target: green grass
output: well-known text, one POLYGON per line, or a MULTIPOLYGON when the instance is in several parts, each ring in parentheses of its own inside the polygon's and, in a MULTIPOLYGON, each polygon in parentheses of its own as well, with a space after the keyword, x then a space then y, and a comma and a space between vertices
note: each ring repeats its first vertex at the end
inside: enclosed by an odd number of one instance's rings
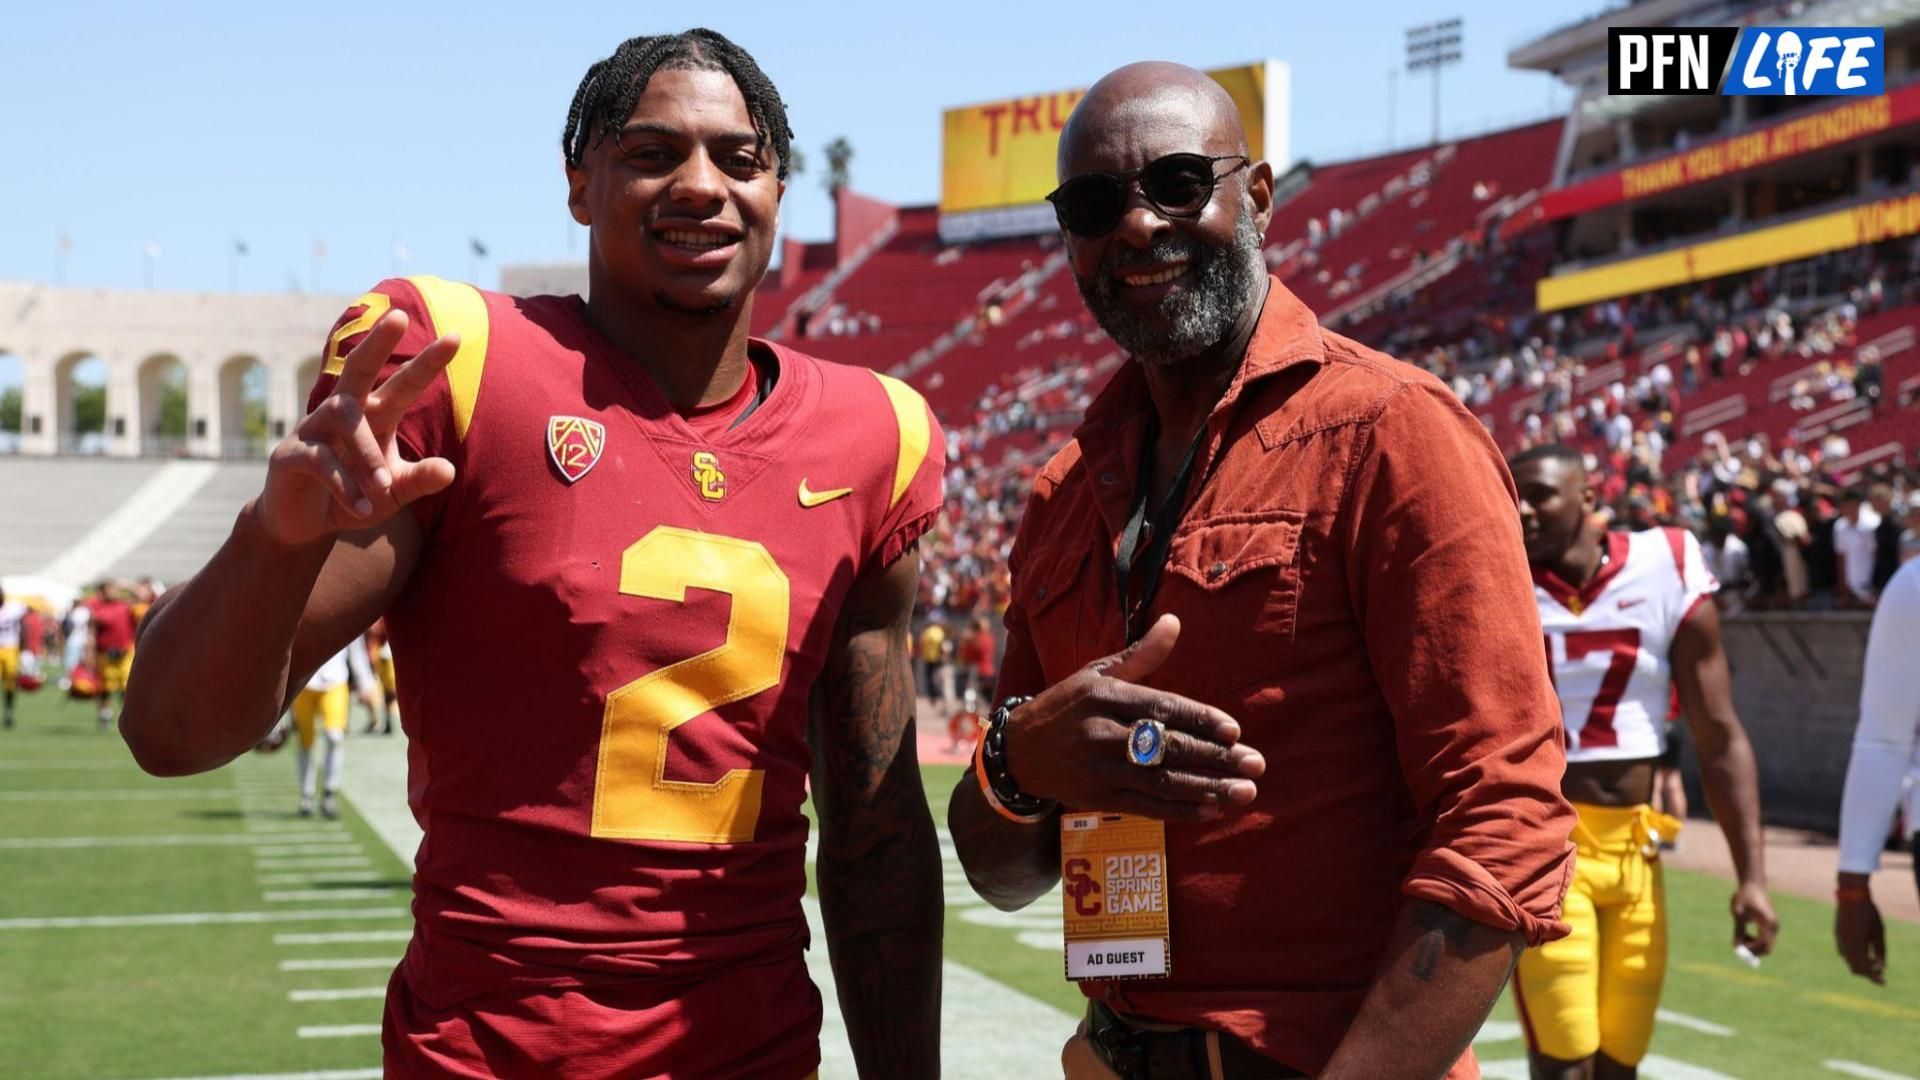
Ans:
MULTIPOLYGON (((406 929, 406 868, 348 808, 339 838, 369 858, 362 881, 258 883, 259 875, 297 872, 256 869, 253 845, 39 849, 0 845, 0 1074, 10 1077, 170 1077, 378 1066, 376 1037, 300 1039, 299 1026, 377 1024, 382 1006, 376 999, 292 1003, 291 990, 385 985, 386 970, 281 972, 279 961, 310 957, 399 956, 403 943, 276 945, 276 933, 406 929), (4 920, 41 917, 387 908, 401 909, 400 917, 236 924, 29 929, 5 928, 4 920), (267 890, 397 886, 387 899, 268 902, 267 890)), ((291 751, 247 758, 215 774, 161 782, 138 771, 117 736, 96 732, 90 708, 45 692, 21 697, 20 727, 0 735, 0 838, 244 835, 249 827, 297 826, 291 751), (236 783, 279 780, 283 797, 243 810, 236 783), (75 791, 104 793, 90 802, 33 797, 75 791), (105 793, 186 795, 144 801, 105 793)), ((325 828, 317 817, 311 830, 259 833, 262 846, 325 828)))
MULTIPOLYGON (((35 929, 8 928, 5 920, 45 917, 406 907, 404 890, 383 899, 268 902, 266 891, 403 886, 407 870, 348 805, 341 836, 368 859, 365 871, 260 869, 252 844, 158 847, 22 848, 4 841, 38 837, 241 836, 251 829, 295 827, 291 752, 250 756, 215 774, 161 782, 139 773, 116 736, 96 733, 90 710, 45 692, 22 697, 21 727, 0 735, 0 1076, 147 1078, 365 1068, 379 1064, 377 1037, 297 1039, 298 1027, 378 1023, 378 999, 292 1003, 291 990, 383 986, 386 969, 281 972, 284 959, 399 956, 400 942, 294 946, 274 943, 276 933, 406 929, 406 917, 243 924, 35 929), (351 876, 349 881, 296 881, 301 872, 351 876), (243 786, 263 802, 237 799, 243 786)), ((1889 925, 1893 985, 1878 989, 1848 975, 1832 951, 1830 904, 1776 895, 1785 928, 1777 952, 1757 973, 1736 962, 1727 946, 1726 883, 1677 871, 1668 877, 1674 920, 1666 1008, 1737 1030, 1722 1038, 1663 1023, 1654 1054, 1735 1077, 1839 1077, 1821 1064, 1835 1058, 1920 1076, 1920 926, 1889 925)), ((1066 1013, 1079 1012, 1081 996, 1063 977, 1057 947, 1059 900, 1051 897, 1009 917, 977 900, 950 859, 947 876, 946 949, 948 957, 1066 1013)), ((929 765, 922 770, 935 818, 944 830, 946 800, 961 769, 929 765)), ((1478 1046, 1497 1076, 1525 1051, 1514 1036, 1478 1046)), ((1502 1000, 1494 1019, 1512 1021, 1512 1007, 1502 1000)), ((274 844, 276 832, 260 832, 258 844, 274 844)))

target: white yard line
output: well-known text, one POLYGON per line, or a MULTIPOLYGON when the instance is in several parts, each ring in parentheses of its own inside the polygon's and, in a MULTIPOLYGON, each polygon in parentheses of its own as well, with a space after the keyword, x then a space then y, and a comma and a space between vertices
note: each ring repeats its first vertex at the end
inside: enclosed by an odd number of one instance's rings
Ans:
POLYGON ((286 844, 287 837, 275 836, 270 838, 258 836, 245 836, 244 840, 257 844, 269 839, 274 842, 254 848, 257 856, 286 856, 301 855, 324 856, 342 856, 359 854, 361 849, 358 843, 342 843, 336 838, 326 838, 304 841, 299 844, 286 844))
POLYGON ((324 884, 346 884, 385 885, 389 884, 377 877, 369 877, 375 872, 367 868, 352 870, 274 873, 260 875, 255 879, 259 885, 292 885, 305 883, 324 884))
MULTIPOLYGON (((249 845, 262 843, 262 837, 233 833, 190 834, 131 836, 73 836, 18 838, 0 838, 0 850, 138 847, 161 846, 200 846, 249 845)), ((277 844, 316 843, 337 843, 337 837, 325 834, 275 835, 271 840, 277 844)), ((305 849, 295 848, 285 853, 298 855, 305 849)))
POLYGON ((124 771, 132 775, 138 769, 129 761, 106 761, 98 759, 22 759, 0 761, 0 771, 124 771))
POLYGON ((310 869, 364 869, 370 867, 370 859, 364 855, 314 858, 262 858, 256 860, 255 867, 257 871, 310 869))
POLYGON ((1827 1069, 1863 1080, 1916 1080, 1910 1075, 1886 1070, 1848 1060, 1827 1060, 1822 1063, 1827 1069))
POLYGON ((278 965, 280 971, 363 970, 391 969, 397 966, 401 958, 397 956, 375 957, 319 958, 283 960, 278 965))
POLYGON ((1718 1037, 1730 1037, 1737 1034, 1736 1029, 1686 1014, 1660 1007, 1655 1014, 1659 1022, 1718 1037))
POLYGON ((384 999, 387 987, 381 986, 368 987, 339 988, 331 989, 299 989, 290 991, 288 997, 290 1002, 297 1003, 350 1000, 384 999))
POLYGON ((319 1072, 237 1072, 231 1076, 180 1076, 174 1080, 380 1080, 380 1066, 369 1068, 325 1068, 319 1072))
POLYGON ((366 900, 391 898, 400 891, 397 887, 384 886, 375 888, 312 889, 302 890, 277 890, 264 892, 261 898, 267 902, 308 902, 332 900, 366 900))
POLYGON ((87 928, 111 928, 285 922, 408 918, 410 910, 402 905, 374 908, 238 912, 164 913, 125 915, 37 917, 0 919, 0 931, 87 928))
POLYGON ((350 943, 410 942, 412 936, 412 930, 345 931, 312 933, 281 933, 274 936, 274 944, 284 946, 341 944, 350 943))
POLYGON ((1518 1040, 1523 1036, 1523 1030, 1520 1024, 1512 1021, 1487 1020, 1473 1039, 1474 1046, 1518 1040))
POLYGON ((237 794, 230 789, 198 787, 162 787, 137 789, 55 789, 0 792, 0 802, 108 802, 207 799, 232 799, 237 794))
POLYGON ((1679 1061, 1657 1054, 1648 1054, 1640 1064, 1638 1074, 1648 1080, 1737 1080, 1728 1074, 1708 1068, 1679 1061))
POLYGON ((302 1039, 379 1036, 382 1030, 380 1024, 357 1024, 355 1025, 336 1025, 302 1026, 297 1029, 297 1036, 302 1039))

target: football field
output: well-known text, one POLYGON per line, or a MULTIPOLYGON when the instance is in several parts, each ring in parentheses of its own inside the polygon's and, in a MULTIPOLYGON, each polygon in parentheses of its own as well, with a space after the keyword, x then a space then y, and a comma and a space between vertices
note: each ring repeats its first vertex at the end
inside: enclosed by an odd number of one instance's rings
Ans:
MULTIPOLYGON (((161 782, 137 771, 117 737, 95 732, 90 708, 48 692, 23 696, 20 728, 0 735, 0 1077, 137 1080, 236 1076, 377 1077, 380 998, 409 931, 407 869, 416 833, 404 806, 402 739, 355 736, 347 746, 348 797, 341 822, 296 817, 292 751, 248 757, 217 773, 161 782)), ((1848 976, 1833 953, 1829 904, 1776 895, 1784 927, 1778 954, 1754 972, 1727 949, 1724 882, 1679 870, 1668 877, 1675 922, 1665 1013, 1643 1076, 1661 1080, 1779 1077, 1920 1078, 1920 926, 1890 923, 1891 985, 1880 989, 1848 976)), ((1061 978, 1057 900, 1008 916, 975 899, 947 848, 946 1072, 961 1078, 1056 1077, 1058 1045, 1071 1030, 1079 994, 1061 978)), ((1488 1077, 1525 1077, 1523 1044, 1510 1006, 1503 1001, 1476 1044, 1488 1077)), ((829 989, 823 1077, 852 1076, 829 989)), ((958 767, 927 766, 927 786, 938 822, 958 767)), ((816 935, 815 978, 831 979, 816 935)))

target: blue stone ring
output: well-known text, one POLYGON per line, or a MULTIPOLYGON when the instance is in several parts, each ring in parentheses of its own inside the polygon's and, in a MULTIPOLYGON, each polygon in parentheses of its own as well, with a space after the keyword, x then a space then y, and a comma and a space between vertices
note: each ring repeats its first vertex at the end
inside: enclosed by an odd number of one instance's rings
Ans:
POLYGON ((1166 746, 1166 736, 1164 724, 1156 719, 1144 718, 1134 722, 1130 727, 1127 745, 1128 760, 1135 765, 1145 767, 1157 767, 1163 762, 1166 746))

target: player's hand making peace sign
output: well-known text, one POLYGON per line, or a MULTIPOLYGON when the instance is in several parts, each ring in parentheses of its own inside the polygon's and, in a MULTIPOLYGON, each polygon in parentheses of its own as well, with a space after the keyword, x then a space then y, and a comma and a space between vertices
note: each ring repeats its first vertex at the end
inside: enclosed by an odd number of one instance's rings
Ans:
POLYGON ((454 476, 454 466, 442 457, 410 462, 400 456, 394 433, 405 411, 438 377, 459 348, 456 335, 441 336, 376 386, 377 377, 407 330, 406 313, 393 310, 378 320, 360 343, 346 356, 334 390, 270 455, 268 477, 254 512, 270 537, 283 545, 299 545, 382 524, 407 504, 448 487, 454 476))

